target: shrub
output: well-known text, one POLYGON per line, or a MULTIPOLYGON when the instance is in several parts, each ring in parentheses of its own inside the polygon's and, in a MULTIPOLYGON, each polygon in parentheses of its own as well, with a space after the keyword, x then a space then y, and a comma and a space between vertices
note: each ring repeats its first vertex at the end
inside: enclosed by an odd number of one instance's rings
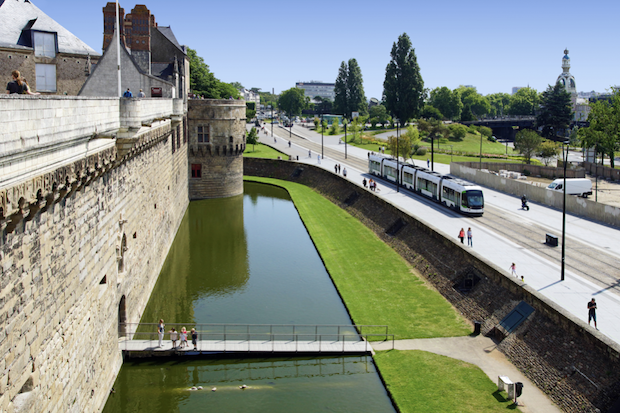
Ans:
POLYGON ((528 176, 532 175, 531 174, 531 172, 527 169, 523 169, 523 175, 528 176))
POLYGON ((497 142, 497 140, 495 136, 491 136, 487 138, 489 141, 493 142, 497 142))
POLYGON ((423 147, 421 147, 417 149, 415 154, 421 156, 422 156, 426 155, 427 151, 427 148, 423 147))
POLYGON ((450 124, 449 127, 451 134, 457 139, 461 140, 466 136, 468 128, 461 124, 456 123, 454 124, 450 124))

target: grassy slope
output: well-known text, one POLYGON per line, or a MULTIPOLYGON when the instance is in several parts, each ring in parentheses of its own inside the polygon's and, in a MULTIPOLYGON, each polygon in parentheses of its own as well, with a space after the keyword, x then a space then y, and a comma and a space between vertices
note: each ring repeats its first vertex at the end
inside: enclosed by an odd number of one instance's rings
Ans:
POLYGON ((439 293, 427 287, 422 280, 415 275, 411 266, 392 249, 355 218, 309 188, 300 184, 266 178, 245 177, 251 180, 275 184, 288 190, 323 260, 353 319, 356 324, 389 325, 389 331, 396 335, 397 339, 456 336, 469 334, 472 328, 439 293))
POLYGON ((269 146, 265 145, 259 143, 255 145, 248 145, 245 150, 243 154, 244 157, 264 158, 277 159, 278 156, 280 156, 284 159, 288 159, 288 155, 278 151, 269 146))
POLYGON ((394 350, 379 352, 373 357, 387 385, 388 389, 396 403, 401 413, 470 412, 482 413, 501 412, 514 408, 511 401, 507 401, 505 392, 499 393, 495 384, 476 366, 451 358, 422 351, 401 351, 394 350))

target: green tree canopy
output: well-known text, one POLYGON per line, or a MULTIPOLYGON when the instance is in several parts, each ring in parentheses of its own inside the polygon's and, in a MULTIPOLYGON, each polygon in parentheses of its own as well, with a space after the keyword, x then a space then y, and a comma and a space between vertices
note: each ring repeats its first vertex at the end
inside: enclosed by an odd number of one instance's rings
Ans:
POLYGON ((563 85, 557 82, 555 86, 549 86, 545 92, 543 92, 542 97, 540 110, 536 118, 536 123, 538 127, 542 127, 542 136, 549 138, 555 138, 559 134, 564 135, 567 130, 573 118, 572 105, 570 93, 566 91, 563 85))
POLYGON ((540 96, 536 89, 526 87, 518 90, 510 99, 510 105, 508 109, 508 114, 515 116, 533 116, 538 109, 540 102, 540 96))
POLYGON ((552 158, 556 157, 560 153, 560 149, 557 142, 550 141, 545 139, 539 146, 537 151, 537 155, 543 159, 544 164, 548 166, 552 158))
POLYGON ((255 148, 255 144, 258 143, 258 133, 256 128, 252 127, 250 131, 248 133, 246 139, 246 143, 249 144, 253 145, 253 151, 255 148))
POLYGON ((438 109, 433 106, 429 104, 425 104, 423 109, 421 113, 420 114, 420 118, 427 119, 433 119, 440 120, 445 119, 443 115, 438 109))
POLYGON ((340 66, 334 89, 335 94, 334 103, 334 109, 335 113, 343 115, 350 120, 353 112, 359 112, 359 114, 364 115, 368 113, 367 107, 368 107, 363 87, 363 81, 361 71, 356 59, 352 58, 346 63, 343 61, 340 66))
POLYGON ((370 115, 369 113, 370 118, 376 119, 376 122, 379 123, 384 124, 390 121, 391 117, 388 115, 387 110, 384 105, 377 105, 370 108, 370 115))
POLYGON ((278 100, 278 107, 282 110, 286 112, 289 116, 293 116, 300 115, 302 110, 307 106, 309 99, 305 95, 304 90, 299 88, 294 87, 282 92, 278 100))
POLYGON ((508 110, 510 105, 511 96, 506 93, 496 93, 487 95, 486 98, 490 104, 490 111, 489 115, 494 116, 502 116, 508 114, 508 110))
POLYGON ((475 88, 462 86, 454 90, 460 97, 463 107, 461 118, 462 121, 470 121, 487 114, 490 112, 490 104, 488 100, 477 92, 475 88))
POLYGON ((516 134, 515 141, 515 147, 524 157, 527 164, 531 164, 531 158, 537 151, 542 142, 542 138, 536 131, 529 129, 523 129, 516 134))
POLYGON ((237 81, 229 83, 234 87, 239 90, 245 89, 245 88, 240 82, 236 82, 237 81))
POLYGON ((430 93, 430 97, 429 101, 430 105, 439 110, 439 112, 449 120, 456 120, 460 119, 461 113, 463 106, 459 95, 457 91, 453 91, 444 86, 433 89, 430 93))
POLYGON ((467 134, 468 128, 465 126, 461 124, 455 123, 449 125, 449 128, 452 136, 457 139, 460 140, 464 139, 467 134))
POLYGON ((198 56, 195 50, 188 48, 188 56, 190 64, 190 88, 195 95, 202 95, 206 98, 215 99, 228 99, 229 97, 238 98, 240 93, 234 86, 228 83, 222 82, 216 78, 209 70, 209 68, 202 57, 198 56))
POLYGON ((579 128, 578 134, 583 147, 588 148, 594 147, 596 152, 600 152, 609 156, 612 169, 615 165, 614 160, 616 151, 620 149, 620 90, 613 89, 613 95, 610 100, 600 100, 590 104, 590 112, 588 116, 589 126, 584 128, 579 128))
POLYGON ((404 123, 418 116, 423 106, 423 93, 424 85, 415 53, 409 36, 404 32, 393 45, 390 55, 391 59, 386 68, 385 80, 384 81, 383 100, 388 112, 404 123))

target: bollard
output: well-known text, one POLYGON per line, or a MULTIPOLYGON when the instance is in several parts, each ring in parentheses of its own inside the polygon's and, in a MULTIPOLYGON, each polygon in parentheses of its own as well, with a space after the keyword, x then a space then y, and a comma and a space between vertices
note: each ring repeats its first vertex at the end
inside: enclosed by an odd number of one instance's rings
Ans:
POLYGON ((474 324, 474 335, 480 335, 481 333, 481 322, 477 321, 475 321, 474 324))

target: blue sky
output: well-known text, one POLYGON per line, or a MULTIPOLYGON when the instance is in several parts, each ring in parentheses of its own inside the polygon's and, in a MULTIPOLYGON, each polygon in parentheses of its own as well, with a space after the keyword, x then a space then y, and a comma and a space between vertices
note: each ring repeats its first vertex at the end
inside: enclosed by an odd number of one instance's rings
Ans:
MULTIPOLYGON (((276 93, 294 86, 297 81, 316 80, 333 83, 342 60, 356 58, 361 68, 367 97, 381 98, 383 81, 392 45, 404 31, 411 37, 426 88, 443 86, 455 88, 462 84, 473 85, 483 94, 502 92, 510 93, 513 86, 530 86, 542 91, 560 75, 563 50, 568 47, 571 60, 571 73, 575 76, 578 91, 602 91, 620 83, 620 52, 612 46, 619 41, 620 27, 616 22, 620 9, 620 2, 607 0, 587 2, 548 0, 510 2, 482 1, 330 1, 299 2, 270 0, 260 1, 175 1, 151 0, 139 2, 148 6, 161 26, 171 26, 179 42, 198 51, 217 78, 227 82, 239 81, 246 87, 275 88, 276 93)), ((38 7, 96 50, 101 51, 103 32, 103 8, 107 1, 31 0, 38 7)), ((129 13, 136 3, 119 3, 129 13)))

